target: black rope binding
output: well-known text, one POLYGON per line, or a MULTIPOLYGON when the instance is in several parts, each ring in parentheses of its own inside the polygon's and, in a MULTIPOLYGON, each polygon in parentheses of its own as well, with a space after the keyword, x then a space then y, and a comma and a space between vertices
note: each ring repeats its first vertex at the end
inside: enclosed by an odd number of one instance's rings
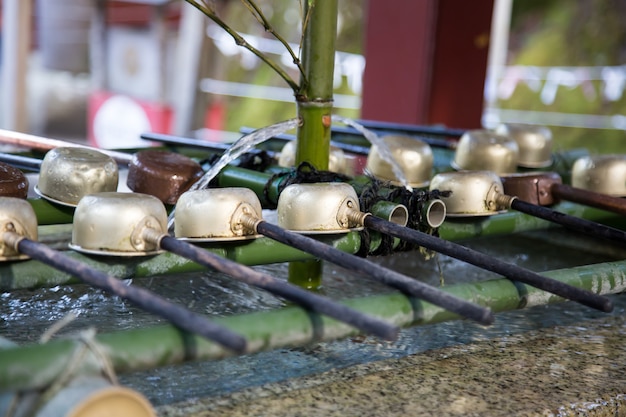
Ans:
POLYGON ((260 150, 246 153, 239 158, 239 163, 236 165, 239 167, 260 172, 264 172, 273 162, 273 158, 264 150, 260 150))
MULTIPOLYGON (((410 191, 403 187, 394 186, 388 182, 384 182, 368 176, 369 182, 363 189, 359 197, 360 208, 362 212, 370 212, 373 206, 380 201, 389 201, 404 205, 409 213, 407 227, 437 236, 438 230, 427 225, 423 218, 423 208, 432 200, 450 195, 449 191, 442 192, 438 190, 416 190, 410 191)), ((329 171, 318 170, 308 162, 303 162, 295 169, 291 169, 275 173, 269 178, 264 187, 263 192, 264 199, 271 206, 267 208, 276 208, 277 201, 272 201, 269 190, 278 179, 277 192, 278 196, 288 185, 306 183, 345 182, 352 179, 345 175, 329 171)), ((418 248, 425 257, 430 257, 433 253, 410 242, 400 242, 394 250, 394 238, 388 235, 380 234, 381 244, 374 250, 370 252, 371 238, 370 232, 366 228, 360 232, 361 246, 355 255, 363 257, 370 255, 386 255, 396 251, 406 251, 418 248)))
MULTIPOLYGON (((359 198, 360 207, 362 212, 369 212, 375 204, 381 201, 389 201, 404 205, 408 211, 408 221, 406 227, 436 236, 438 236, 438 229, 429 226, 423 217, 424 208, 432 200, 449 196, 451 191, 427 190, 414 190, 410 191, 403 187, 393 185, 368 176, 369 182, 363 189, 359 198), (383 196, 382 189, 387 191, 383 196)), ((362 245, 358 255, 362 256, 371 255, 387 255, 395 251, 407 251, 417 249, 427 258, 432 257, 432 252, 413 243, 401 241, 394 250, 394 238, 387 235, 381 235, 381 243, 375 250, 368 253, 363 253, 369 250, 371 239, 370 232, 366 229, 361 232, 362 245)))
POLYGON ((276 208, 277 201, 273 201, 270 197, 270 189, 276 180, 280 178, 277 188, 277 195, 280 195, 287 186, 294 184, 314 183, 335 182, 345 182, 352 179, 345 175, 329 171, 317 170, 313 165, 308 162, 301 162, 296 169, 291 169, 276 173, 271 176, 266 183, 263 190, 263 194, 266 202, 270 204, 272 208, 276 208))

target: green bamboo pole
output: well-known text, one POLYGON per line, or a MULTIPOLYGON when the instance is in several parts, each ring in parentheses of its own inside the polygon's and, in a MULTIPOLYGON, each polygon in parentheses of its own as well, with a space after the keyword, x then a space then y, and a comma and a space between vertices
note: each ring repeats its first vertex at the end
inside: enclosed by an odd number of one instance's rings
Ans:
MULTIPOLYGON (((297 133, 296 164, 307 161, 320 170, 328 170, 331 130, 331 123, 333 95, 333 82, 335 47, 337 28, 338 0, 330 0, 320 1, 310 0, 304 2, 302 52, 303 75, 299 90, 296 94, 297 110, 300 122, 297 133)), ((289 282, 312 289, 318 288, 322 282, 322 261, 315 259, 289 264, 289 282)))
POLYGON ((251 189, 259 198, 264 207, 275 207, 279 197, 278 188, 280 182, 280 178, 276 178, 269 184, 272 174, 231 166, 227 166, 220 171, 215 180, 219 187, 243 187, 251 189))
POLYGON ((307 161, 318 169, 324 170, 328 169, 331 131, 330 124, 332 113, 334 63, 338 7, 337 0, 315 1, 304 1, 302 53, 302 61, 304 73, 300 89, 296 96, 298 115, 301 121, 297 134, 298 138, 296 157, 296 164, 307 161))
POLYGON ((294 261, 290 261, 288 265, 288 281, 308 290, 317 290, 322 286, 323 268, 323 261, 319 259, 303 259, 305 260, 294 261))
MULTIPOLYGON (((97 335, 95 339, 103 351, 107 353, 116 371, 122 373, 142 370, 194 360, 222 359, 232 353, 204 339, 189 334, 168 325, 97 335)), ((243 335, 248 341, 249 353, 285 347, 305 345, 312 342, 329 341, 354 335, 354 328, 329 318, 320 316, 298 307, 288 308, 227 317, 219 317, 212 319, 243 335)), ((77 353, 85 349, 83 342, 73 339, 60 339, 41 345, 37 344, 4 349, 0 357, 0 391, 9 389, 18 390, 44 387, 53 382, 71 362, 79 371, 93 371, 99 369, 99 360, 87 348, 84 361, 76 364, 77 353)), ((500 312, 560 302, 562 298, 523 284, 501 278, 486 281, 446 286, 442 290, 461 298, 490 308, 495 312, 500 312)), ((407 297, 399 293, 393 293, 343 301, 347 306, 399 326, 423 325, 458 319, 454 313, 420 300, 407 297)), ((598 294, 614 294, 626 291, 626 260, 544 272, 546 276, 598 294)))
MULTIPOLYGON (((514 211, 492 216, 457 218, 448 217, 444 223, 439 229, 440 237, 449 240, 459 240, 482 236, 498 235, 556 227, 560 227, 543 220, 514 211)), ((227 167, 218 175, 217 179, 219 186, 226 187, 238 185, 252 189, 257 195, 264 205, 270 206, 275 205, 278 195, 279 178, 274 179, 271 184, 267 185, 271 178, 270 174, 258 172, 236 167, 227 167)), ((570 202, 563 201, 552 208, 566 214, 602 223, 609 222, 623 226, 626 221, 624 217, 602 210, 570 202)), ((358 193, 369 180, 365 177, 357 177, 350 182, 358 193)))

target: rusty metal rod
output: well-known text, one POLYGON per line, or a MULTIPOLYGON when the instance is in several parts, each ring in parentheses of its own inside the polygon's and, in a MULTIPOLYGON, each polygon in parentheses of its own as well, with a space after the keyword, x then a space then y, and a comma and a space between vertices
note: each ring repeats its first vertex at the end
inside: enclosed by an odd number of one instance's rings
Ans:
POLYGON ((512 198, 508 206, 512 209, 555 223, 575 231, 581 232, 593 236, 608 239, 622 243, 626 243, 626 231, 618 229, 598 223, 566 214, 546 207, 529 203, 516 198, 512 198))
MULTIPOLYGON (((361 146, 353 144, 345 143, 339 141, 335 141, 331 138, 330 145, 352 154, 361 155, 368 155, 370 150, 369 146, 361 146)), ((274 140, 275 139, 286 141, 293 141, 297 139, 295 135, 294 135, 284 133, 273 136, 274 140)), ((239 132, 246 134, 253 132, 256 129, 248 127, 241 127, 239 132)), ((359 137, 363 134, 358 133, 359 137)), ((333 130, 331 126, 331 133, 333 130)))
POLYGON ((213 323, 206 318, 145 289, 126 284, 114 277, 93 268, 48 247, 44 244, 24 238, 12 232, 5 232, 3 240, 6 244, 10 243, 21 253, 64 272, 77 277, 86 283, 101 289, 125 299, 147 311, 164 318, 181 329, 200 335, 229 349, 240 354, 246 351, 247 342, 244 337, 221 325, 213 323))
POLYGON ((209 149, 219 151, 224 151, 230 148, 232 144, 226 143, 216 142, 184 137, 166 134, 151 132, 145 132, 140 135, 141 139, 173 145, 180 145, 194 148, 209 149))
POLYGON ((5 153, 0 153, 0 161, 11 165, 17 168, 27 170, 35 171, 39 171, 41 167, 42 160, 36 158, 11 154, 5 153))
MULTIPOLYGON (((226 144, 176 136, 149 132, 141 134, 141 139, 172 145, 178 145, 196 148, 200 148, 216 150, 225 150, 229 148, 231 144, 226 144)), ((347 144, 330 140, 331 145, 350 153, 361 155, 367 155, 369 152, 369 147, 347 144)), ((272 138, 287 142, 296 140, 295 135, 283 134, 277 134, 272 138)), ((247 134, 251 133, 257 129, 247 127, 240 128, 240 133, 247 134)), ((272 157, 278 156, 276 152, 265 150, 272 157)))
MULTIPOLYGON (((430 137, 423 133, 399 130, 395 129, 390 130, 373 128, 364 125, 367 129, 374 130, 378 130, 377 134, 386 133, 384 134, 397 133, 402 133, 406 135, 418 138, 425 143, 432 147, 455 150, 457 146, 457 142, 444 139, 430 137)), ((363 136, 363 134, 355 129, 350 127, 333 126, 331 128, 331 132, 334 134, 350 136, 363 136)), ((446 134, 441 136, 447 136, 446 134)))
POLYGON ((556 198, 565 200, 613 212, 622 215, 626 215, 626 199, 612 196, 578 188, 563 184, 558 184, 556 183, 551 185, 550 190, 556 198))
POLYGON ((360 119, 356 121, 366 128, 391 131, 438 136, 452 137, 459 138, 467 131, 466 129, 452 128, 433 126, 425 126, 409 124, 398 123, 360 119))
POLYGON ((607 298, 541 275, 537 273, 466 247, 419 231, 397 225, 386 220, 373 216, 365 216, 364 221, 364 226, 419 245, 451 257, 499 274, 512 280, 518 281, 559 296, 605 312, 610 312, 613 308, 612 302, 607 298))
POLYGON ((0 143, 14 145, 13 146, 42 151, 47 151, 59 147, 77 147, 94 149, 111 157, 120 165, 128 165, 132 158, 132 155, 127 153, 103 149, 99 149, 76 143, 53 139, 12 131, 0 129, 0 143))
POLYGON ((493 324, 494 316, 490 309, 472 303, 389 269, 367 260, 345 252, 340 251, 329 245, 325 244, 307 236, 289 231, 265 221, 259 221, 254 219, 255 229, 258 233, 275 240, 314 255, 324 260, 329 261, 350 270, 364 274, 394 288, 399 290, 408 295, 422 299, 447 310, 485 325, 493 324))
MULTIPOLYGON (((215 142, 197 139, 157 133, 151 132, 147 132, 140 135, 141 139, 147 140, 149 141, 163 143, 167 145, 177 145, 200 149, 206 149, 223 152, 227 150, 232 146, 228 143, 215 142)), ((274 158, 278 156, 277 152, 266 150, 252 149, 249 153, 256 154, 254 153, 264 152, 269 156, 274 158)))
POLYGON ((224 273, 238 280, 263 289, 300 305, 312 311, 323 314, 350 325, 362 331, 387 340, 395 340, 400 332, 397 327, 377 318, 365 314, 333 301, 327 298, 255 270, 197 247, 187 242, 181 241, 173 237, 155 231, 155 235, 147 239, 158 241, 161 248, 197 263, 224 273))

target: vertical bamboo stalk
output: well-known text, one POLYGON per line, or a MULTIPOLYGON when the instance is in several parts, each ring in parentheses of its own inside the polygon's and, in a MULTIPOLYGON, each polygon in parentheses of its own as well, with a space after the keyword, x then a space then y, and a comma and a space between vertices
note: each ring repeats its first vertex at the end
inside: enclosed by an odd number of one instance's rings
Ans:
MULTIPOLYGON (((302 58, 304 76, 300 84, 300 91, 296 94, 298 115, 301 120, 297 135, 296 164, 306 161, 322 170, 328 169, 331 131, 331 121, 333 97, 333 79, 338 6, 338 0, 308 0, 304 2, 303 25, 302 58)), ((319 288, 322 280, 322 263, 318 260, 311 260, 289 265, 289 281, 307 288, 319 288)))
POLYGON ((304 70, 304 76, 300 84, 300 91, 297 95, 297 108, 301 123, 298 132, 298 144, 296 152, 296 163, 307 161, 313 164, 318 169, 328 169, 331 130, 330 125, 330 118, 332 114, 333 92, 333 79, 338 6, 337 0, 327 0, 321 1, 309 0, 304 2, 303 36, 302 49, 302 62, 304 70))

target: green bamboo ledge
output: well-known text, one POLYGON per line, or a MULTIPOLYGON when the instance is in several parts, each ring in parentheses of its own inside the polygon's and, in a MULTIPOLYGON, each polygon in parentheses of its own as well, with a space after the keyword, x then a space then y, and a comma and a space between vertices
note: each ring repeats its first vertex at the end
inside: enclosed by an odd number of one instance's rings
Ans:
MULTIPOLYGON (((129 258, 89 256, 69 251, 68 255, 82 261, 86 264, 107 272, 119 278, 144 277, 166 274, 201 271, 204 267, 173 254, 165 253, 150 257, 133 257, 129 258)), ((540 230, 558 226, 543 220, 518 212, 509 212, 488 217, 448 220, 439 228, 440 236, 447 240, 460 240, 483 236, 505 235, 527 231, 540 230)), ((254 240, 213 244, 205 247, 215 254, 247 265, 256 265, 315 259, 310 255, 267 238, 262 237, 254 240)), ((58 285, 76 283, 76 279, 51 267, 34 260, 0 263, 0 291, 42 287, 50 287, 58 285)), ((626 218, 605 211, 565 202, 554 207, 561 212, 594 221, 625 227, 626 218)), ((345 252, 355 253, 359 250, 361 243, 360 236, 355 231, 344 235, 318 236, 317 238, 345 252)), ((47 232, 54 236, 59 228, 65 227, 69 230, 72 225, 40 227, 40 240, 48 243, 47 232)), ((379 243, 374 233, 371 246, 379 243)))
MULTIPOLYGON (((230 356, 230 352, 206 340, 186 333, 170 325, 163 325, 98 335, 95 340, 109 357, 116 371, 120 373, 149 369, 194 360, 215 360, 230 356)), ((327 317, 322 317, 298 307, 287 308, 227 317, 217 317, 213 319, 248 338, 248 353, 285 347, 300 346, 313 342, 334 340, 354 335, 355 329, 327 317)), ((76 363, 77 352, 85 348, 83 343, 73 339, 58 339, 42 345, 36 344, 4 349, 0 355, 0 391, 42 388, 54 382, 71 363, 80 372, 92 372, 100 369, 98 359, 88 350, 82 363, 76 363)), ((486 281, 448 286, 441 289, 464 299, 489 307, 495 312, 500 312, 553 303, 562 302, 561 298, 526 285, 501 278, 486 281)), ((396 293, 342 301, 348 306, 402 327, 435 323, 457 319, 456 315, 426 302, 396 293)), ((544 272, 544 275, 598 294, 612 294, 626 291, 626 260, 544 272)))
MULTIPOLYGON (((172 274, 205 270, 205 267, 171 253, 164 253, 148 257, 113 257, 86 255, 69 250, 67 255, 95 268, 122 279, 136 277, 145 277, 166 274, 172 274)), ((224 242, 205 245, 206 249, 224 258, 230 259, 245 265, 257 265, 314 259, 312 256, 299 250, 267 238, 261 238, 236 242, 224 242)), ((9 290, 44 287, 52 287, 58 285, 76 283, 77 279, 35 260, 0 263, 0 290, 9 290)), ((355 253, 360 248, 360 238, 356 231, 341 235, 325 236, 318 237, 320 240, 344 252, 355 253)), ((46 235, 41 235, 40 240, 44 239, 46 235)))

